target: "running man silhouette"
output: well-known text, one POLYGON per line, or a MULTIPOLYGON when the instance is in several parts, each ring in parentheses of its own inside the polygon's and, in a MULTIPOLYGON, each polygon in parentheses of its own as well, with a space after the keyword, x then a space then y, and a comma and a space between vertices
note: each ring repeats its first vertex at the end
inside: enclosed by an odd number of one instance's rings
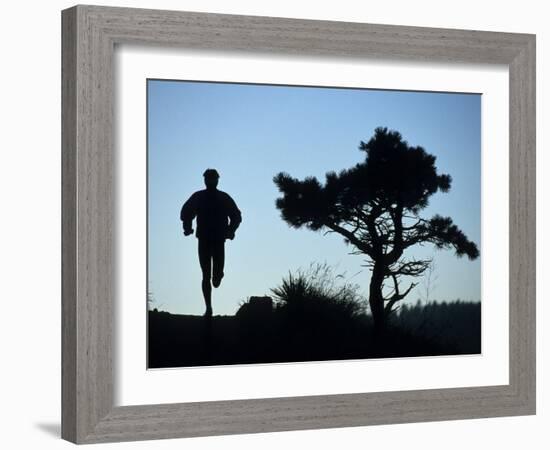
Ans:
POLYGON ((200 265, 202 272, 202 290, 206 307, 205 317, 212 317, 211 295, 212 287, 218 288, 224 275, 225 239, 234 239, 236 231, 242 220, 241 213, 233 199, 226 193, 217 189, 220 174, 214 169, 208 169, 203 173, 206 189, 195 192, 182 206, 180 218, 183 223, 184 236, 188 236, 193 233, 192 222, 196 216, 196 236, 198 240, 198 252, 200 265))

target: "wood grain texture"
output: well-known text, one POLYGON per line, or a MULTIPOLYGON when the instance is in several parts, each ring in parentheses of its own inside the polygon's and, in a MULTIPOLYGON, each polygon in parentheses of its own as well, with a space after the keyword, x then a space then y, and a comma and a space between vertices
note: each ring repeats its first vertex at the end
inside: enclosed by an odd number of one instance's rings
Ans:
POLYGON ((535 39, 534 35, 291 19, 88 6, 77 6, 62 12, 63 153, 62 162, 63 245, 62 318, 62 437, 73 442, 86 443, 260 432, 526 414, 535 413, 535 39), (115 266, 113 248, 115 205, 113 166, 116 156, 113 134, 113 46, 120 43, 183 47, 205 51, 258 52, 306 57, 403 59, 418 61, 506 64, 510 69, 510 384, 501 386, 316 396, 159 405, 113 406, 113 330, 115 266))
POLYGON ((76 275, 77 260, 76 249, 76 150, 76 63, 77 59, 76 44, 76 10, 73 9, 62 15, 62 34, 64 38, 62 44, 62 319, 62 436, 72 441, 76 440, 76 344, 76 310, 77 306, 76 275))
POLYGON ((510 183, 509 187, 510 205, 509 231, 510 235, 510 278, 509 282, 510 302, 510 384, 518 389, 518 395, 534 413, 535 409, 536 350, 535 341, 536 331, 535 302, 536 268, 536 172, 535 168, 536 148, 535 42, 533 38, 520 52, 509 65, 510 79, 510 183))

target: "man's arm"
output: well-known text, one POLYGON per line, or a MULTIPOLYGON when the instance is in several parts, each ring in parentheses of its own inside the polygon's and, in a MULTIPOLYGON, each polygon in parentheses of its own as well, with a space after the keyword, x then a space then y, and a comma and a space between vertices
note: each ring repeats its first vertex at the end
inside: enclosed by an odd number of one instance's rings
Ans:
POLYGON ((228 239, 233 239, 235 232, 239 226, 242 221, 242 215, 234 200, 227 194, 228 206, 228 215, 229 219, 228 234, 228 239))
POLYGON ((183 228, 185 236, 189 235, 193 233, 192 222, 196 216, 197 212, 197 197, 194 193, 183 205, 180 212, 180 219, 183 223, 183 228))

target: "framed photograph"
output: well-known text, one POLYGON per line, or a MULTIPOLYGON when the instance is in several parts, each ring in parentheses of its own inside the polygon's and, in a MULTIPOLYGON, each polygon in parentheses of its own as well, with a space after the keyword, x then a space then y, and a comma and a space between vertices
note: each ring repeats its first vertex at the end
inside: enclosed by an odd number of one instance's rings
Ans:
POLYGON ((534 35, 76 5, 62 12, 63 149, 62 437, 76 444, 535 414, 535 39, 534 35))

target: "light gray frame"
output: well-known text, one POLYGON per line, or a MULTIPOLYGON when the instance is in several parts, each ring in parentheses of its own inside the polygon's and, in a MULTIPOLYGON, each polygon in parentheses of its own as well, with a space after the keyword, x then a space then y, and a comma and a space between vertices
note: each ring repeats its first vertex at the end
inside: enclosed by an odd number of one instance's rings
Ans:
POLYGON ((535 414, 535 35, 246 16, 88 6, 78 6, 62 11, 62 379, 62 438, 78 443, 87 443, 354 426, 394 423, 535 414), (114 213, 113 74, 113 51, 116 43, 137 43, 211 50, 276 53, 361 58, 371 57, 428 61, 442 61, 509 65, 510 91, 510 246, 509 317, 510 377, 508 385, 480 387, 241 400, 114 407, 112 354, 114 301, 113 222, 114 213))

